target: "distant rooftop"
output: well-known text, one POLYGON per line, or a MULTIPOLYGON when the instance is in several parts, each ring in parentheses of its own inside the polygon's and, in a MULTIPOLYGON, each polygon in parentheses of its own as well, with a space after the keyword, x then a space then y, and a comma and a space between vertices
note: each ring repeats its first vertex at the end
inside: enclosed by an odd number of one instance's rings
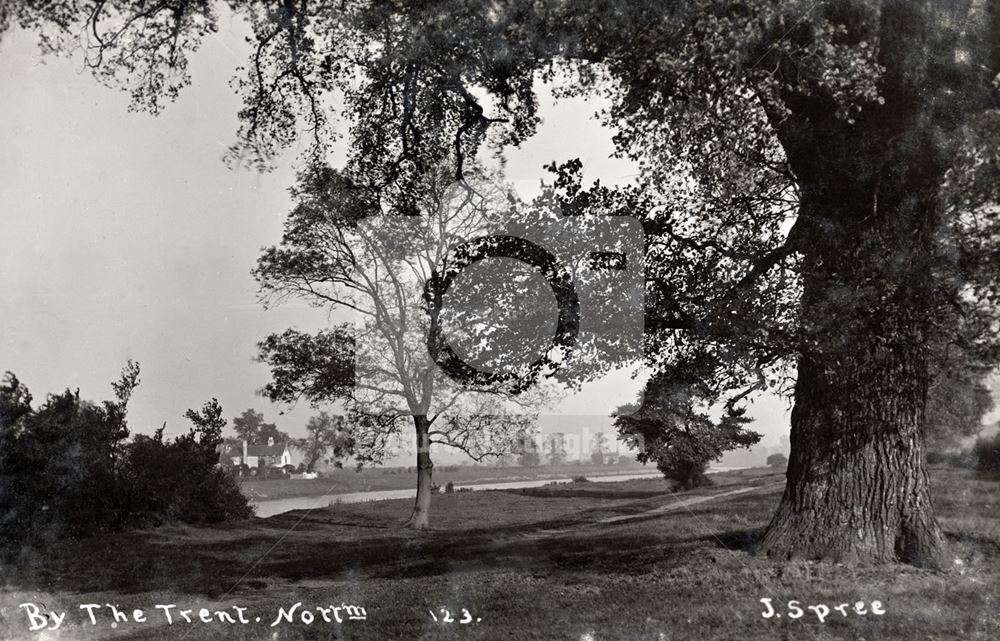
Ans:
POLYGON ((260 457, 265 456, 271 456, 278 457, 282 455, 286 448, 286 443, 276 443, 272 445, 247 445, 247 456, 256 456, 260 457))

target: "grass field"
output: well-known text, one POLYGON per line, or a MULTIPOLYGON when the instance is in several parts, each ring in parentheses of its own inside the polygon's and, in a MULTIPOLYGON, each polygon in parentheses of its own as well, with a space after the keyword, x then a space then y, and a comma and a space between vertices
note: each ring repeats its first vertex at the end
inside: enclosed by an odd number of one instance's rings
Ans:
POLYGON ((5 580, 0 639, 374 639, 399 641, 425 639, 711 640, 716 639, 1000 639, 1000 511, 996 507, 1000 482, 959 470, 935 469, 936 505, 958 563, 948 572, 921 571, 907 566, 856 568, 808 563, 773 564, 746 551, 766 523, 780 495, 782 477, 762 469, 716 475, 717 486, 672 496, 663 480, 642 480, 611 484, 575 483, 517 492, 475 492, 434 497, 434 531, 420 535, 398 526, 409 510, 409 500, 347 505, 209 528, 170 527, 70 545, 5 580), (44 603, 48 610, 69 612, 59 631, 41 634, 29 632, 21 602, 44 603), (85 603, 116 604, 127 611, 142 607, 148 621, 122 623, 112 629, 106 606, 96 613, 96 627, 77 606, 85 603), (364 606, 367 620, 325 624, 315 606, 364 606), (198 607, 231 612, 233 604, 244 608, 251 623, 198 622, 198 607), (280 610, 297 604, 312 610, 314 622, 270 625, 280 610), (155 603, 193 609, 193 623, 166 624, 155 603), (789 617, 788 600, 815 606, 823 603, 832 611, 821 624, 813 609, 797 620, 789 617), (761 598, 770 598, 781 617, 764 618, 761 598), (855 602, 864 601, 867 615, 853 614, 855 602), (832 609, 849 602, 848 617, 832 609), (886 613, 870 613, 876 600, 886 613), (442 607, 457 620, 446 624, 442 607), (463 607, 473 622, 462 625, 463 607), (687 507, 668 508, 683 499, 687 507))
MULTIPOLYGON (((405 468, 374 468, 331 470, 318 479, 296 479, 244 480, 239 483, 243 493, 254 500, 262 500, 298 497, 321 496, 328 494, 405 489, 412 488, 415 482, 415 471, 407 472, 405 468)), ((459 466, 440 466, 435 469, 434 482, 443 487, 450 481, 457 485, 479 483, 542 479, 570 478, 581 475, 587 476, 628 474, 638 472, 656 472, 655 466, 632 462, 625 465, 566 464, 557 466, 519 467, 459 466)))

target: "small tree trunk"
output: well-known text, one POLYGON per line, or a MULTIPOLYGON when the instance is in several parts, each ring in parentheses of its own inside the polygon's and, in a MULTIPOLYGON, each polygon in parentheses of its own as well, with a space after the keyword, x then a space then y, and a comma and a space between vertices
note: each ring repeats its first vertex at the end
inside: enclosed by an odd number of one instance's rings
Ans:
POLYGON ((314 452, 310 458, 307 465, 306 470, 307 473, 312 473, 317 462, 319 458, 319 452, 314 452))
POLYGON ((430 438, 429 434, 430 424, 425 416, 419 415, 414 415, 414 419, 417 447, 417 493, 412 513, 406 524, 409 527, 420 530, 427 529, 429 525, 429 516, 431 503, 432 473, 433 465, 430 455, 430 438))

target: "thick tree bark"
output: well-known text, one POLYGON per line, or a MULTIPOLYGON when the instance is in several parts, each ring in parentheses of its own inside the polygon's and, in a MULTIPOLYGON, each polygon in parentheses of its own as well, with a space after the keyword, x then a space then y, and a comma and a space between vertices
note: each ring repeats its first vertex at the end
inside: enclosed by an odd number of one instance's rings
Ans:
POLYGON ((779 558, 817 559, 838 562, 907 562, 922 566, 940 567, 944 559, 944 539, 933 515, 922 449, 923 400, 925 375, 922 361, 912 353, 893 353, 892 348, 874 348, 842 359, 839 363, 801 359, 792 417, 791 450, 785 493, 763 541, 763 551, 779 558))
POLYGON ((433 465, 430 455, 430 438, 429 434, 430 424, 426 416, 414 415, 414 420, 417 448, 417 493, 412 513, 406 525, 415 529, 427 529, 429 525, 429 518, 431 502, 432 474, 433 465))
POLYGON ((810 164, 801 163, 803 176, 800 221, 803 287, 801 317, 803 337, 792 413, 791 450, 785 493, 761 545, 768 556, 856 563, 906 562, 933 568, 944 564, 945 541, 933 514, 923 451, 923 424, 929 376, 927 360, 937 302, 933 281, 933 241, 937 217, 936 186, 940 176, 921 131, 906 132, 890 144, 870 130, 847 144, 812 147, 810 164), (851 158, 837 153, 862 149, 851 158))

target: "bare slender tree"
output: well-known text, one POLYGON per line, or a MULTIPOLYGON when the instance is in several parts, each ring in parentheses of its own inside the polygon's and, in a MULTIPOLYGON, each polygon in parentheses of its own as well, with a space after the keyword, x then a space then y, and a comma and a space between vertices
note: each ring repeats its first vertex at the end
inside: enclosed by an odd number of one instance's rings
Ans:
POLYGON ((432 481, 431 445, 436 444, 460 450, 476 461, 510 452, 534 421, 530 414, 505 412, 509 401, 524 407, 532 400, 500 386, 480 387, 459 384, 440 372, 426 338, 440 318, 429 313, 423 290, 434 274, 443 272, 450 249, 457 243, 480 236, 506 204, 504 189, 494 180, 456 183, 439 173, 420 202, 422 216, 393 216, 382 211, 345 176, 328 168, 313 168, 303 174, 294 193, 297 203, 288 218, 280 245, 265 250, 255 271, 265 306, 295 296, 349 320, 313 336, 292 329, 261 342, 260 357, 272 367, 273 380, 264 391, 272 400, 290 402, 304 398, 315 404, 341 400, 350 414, 357 458, 369 462, 381 461, 399 442, 405 423, 412 422, 417 462, 417 497, 409 524, 418 529, 428 528, 432 481))

